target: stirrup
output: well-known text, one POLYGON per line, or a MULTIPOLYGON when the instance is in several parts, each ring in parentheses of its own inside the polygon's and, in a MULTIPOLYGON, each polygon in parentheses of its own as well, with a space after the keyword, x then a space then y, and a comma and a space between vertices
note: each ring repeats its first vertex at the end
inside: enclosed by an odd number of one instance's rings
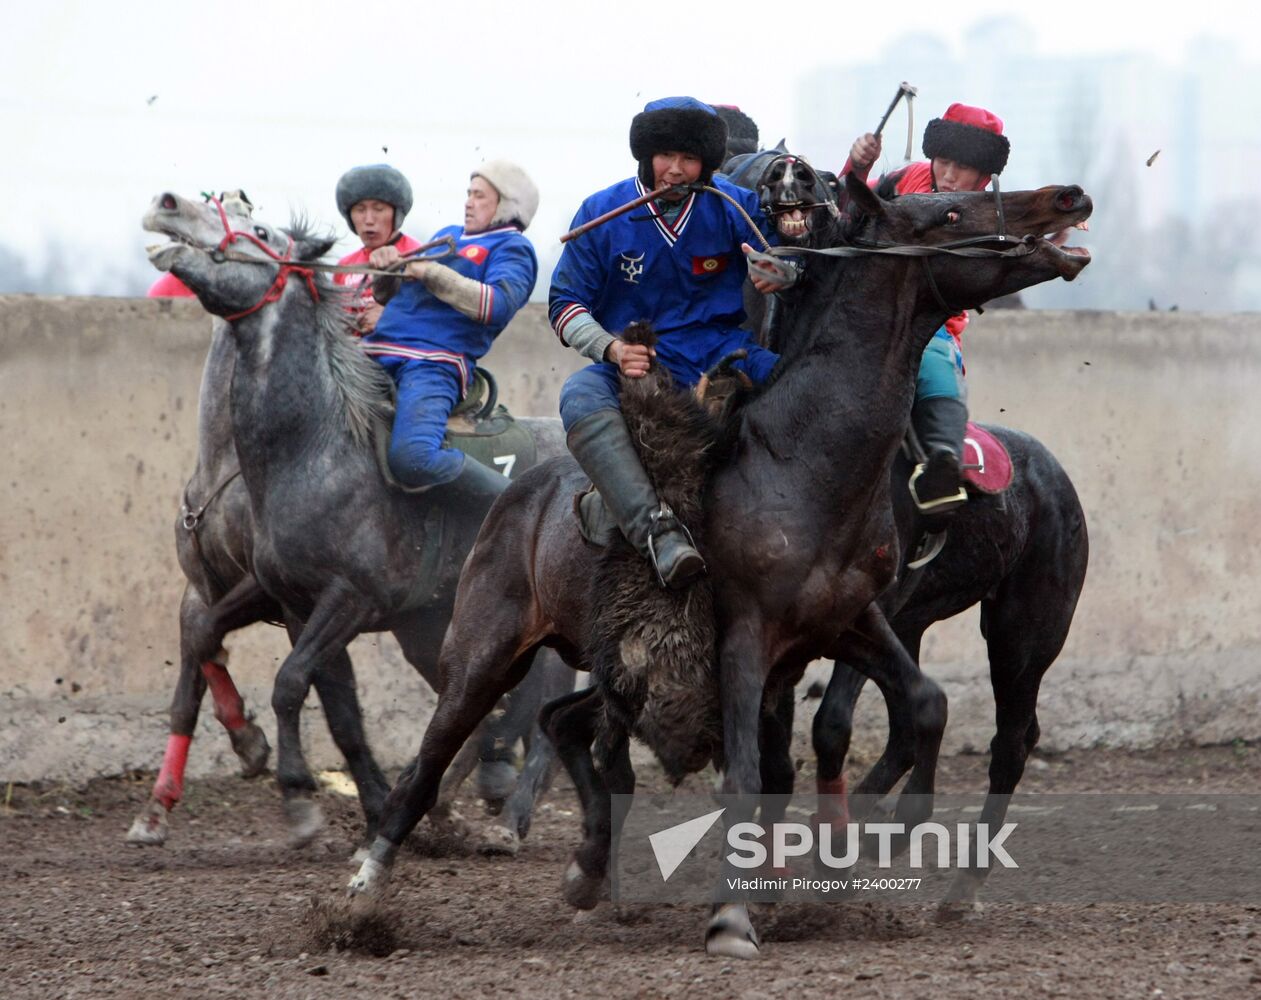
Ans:
POLYGON ((699 553, 690 530, 679 520, 669 505, 663 501, 658 510, 650 514, 651 523, 646 542, 650 561, 659 584, 664 589, 671 589, 661 573, 655 548, 655 535, 674 530, 681 530, 693 550, 699 553))
POLYGON ((943 530, 935 533, 927 533, 921 536, 915 548, 911 553, 907 566, 907 570, 917 570, 924 567, 934 559, 943 549, 947 539, 947 532, 943 530))
POLYGON ((940 511, 943 507, 950 509, 967 501, 967 492, 962 483, 955 494, 924 501, 919 498, 916 487, 917 482, 926 469, 927 462, 917 464, 908 482, 908 488, 913 501, 920 513, 925 515, 940 511))

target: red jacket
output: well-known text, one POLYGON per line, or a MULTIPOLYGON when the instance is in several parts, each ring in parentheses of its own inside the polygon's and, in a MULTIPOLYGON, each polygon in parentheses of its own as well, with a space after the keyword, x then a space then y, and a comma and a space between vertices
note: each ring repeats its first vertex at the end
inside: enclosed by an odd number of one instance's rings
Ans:
MULTIPOLYGON (((335 284, 345 287, 359 289, 358 299, 352 308, 357 314, 375 303, 372 293, 372 276, 352 273, 336 273, 333 280, 335 284)), ((360 249, 338 260, 338 265, 369 265, 370 250, 362 246, 360 249)), ((405 234, 400 234, 392 244, 404 255, 411 253, 421 245, 418 241, 405 234)))

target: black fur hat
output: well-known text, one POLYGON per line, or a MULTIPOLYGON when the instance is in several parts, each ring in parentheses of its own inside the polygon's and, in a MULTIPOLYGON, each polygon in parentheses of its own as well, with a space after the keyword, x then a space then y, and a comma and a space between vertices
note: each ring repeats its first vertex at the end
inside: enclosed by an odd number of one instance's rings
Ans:
POLYGON ((737 154, 757 152, 759 145, 759 133, 758 126, 751 117, 735 106, 717 104, 713 106, 718 115, 725 122, 728 132, 724 162, 737 154))
POLYGON ((650 102, 632 120, 629 138, 632 155, 640 164, 639 176, 647 188, 653 185, 652 159, 655 154, 670 151, 687 152, 698 156, 702 162, 702 181, 707 182, 712 174, 723 162, 726 150, 727 126, 712 107, 690 97, 671 97, 650 102))
POLYGON ((1009 140, 1003 134, 1003 123, 997 116, 984 109, 956 103, 950 106, 943 117, 930 121, 925 130, 923 140, 923 153, 929 160, 941 157, 975 168, 985 175, 999 175, 1007 163, 1010 146, 1009 140))

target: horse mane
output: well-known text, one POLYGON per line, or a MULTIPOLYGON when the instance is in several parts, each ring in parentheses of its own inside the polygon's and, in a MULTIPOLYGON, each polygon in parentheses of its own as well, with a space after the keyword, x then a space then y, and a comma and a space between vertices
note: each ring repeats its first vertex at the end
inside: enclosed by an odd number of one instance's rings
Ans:
MULTIPOLYGON (((340 414, 354 441, 362 447, 370 446, 376 429, 383 424, 387 428, 392 425, 394 406, 394 382, 386 370, 363 350, 352 319, 351 307, 357 296, 356 290, 333 284, 323 273, 316 273, 316 286, 319 296, 315 311, 316 327, 324 343, 329 374, 341 401, 340 414)), ((285 231, 294 241, 296 251, 305 245, 307 250, 298 254, 303 263, 321 261, 332 247, 335 239, 327 232, 316 231, 305 215, 295 214, 285 231)))

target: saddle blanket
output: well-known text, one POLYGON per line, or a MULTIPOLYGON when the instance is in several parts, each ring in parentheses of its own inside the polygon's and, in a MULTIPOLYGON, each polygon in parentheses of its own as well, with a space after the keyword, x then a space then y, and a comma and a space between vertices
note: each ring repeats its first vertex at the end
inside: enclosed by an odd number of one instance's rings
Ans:
POLYGON ((968 489, 988 494, 998 494, 1007 489, 1012 483, 1014 472, 1010 456, 1001 442, 988 431, 975 423, 969 422, 965 433, 963 457, 963 478, 968 489))

